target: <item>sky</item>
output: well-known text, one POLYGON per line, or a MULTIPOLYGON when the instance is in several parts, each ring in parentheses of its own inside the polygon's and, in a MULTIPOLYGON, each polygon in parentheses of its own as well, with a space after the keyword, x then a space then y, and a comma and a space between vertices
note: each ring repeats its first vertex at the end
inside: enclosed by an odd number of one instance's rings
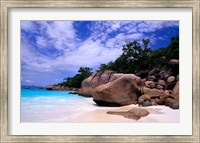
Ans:
POLYGON ((163 47, 167 47, 170 42, 171 37, 179 35, 179 21, 21 21, 21 85, 28 85, 45 86, 55 84, 63 81, 64 78, 74 76, 80 67, 90 67, 95 72, 101 64, 105 64, 111 61, 113 61, 122 54, 122 46, 129 42, 136 40, 140 42, 144 38, 150 39, 150 48, 154 50, 163 47))

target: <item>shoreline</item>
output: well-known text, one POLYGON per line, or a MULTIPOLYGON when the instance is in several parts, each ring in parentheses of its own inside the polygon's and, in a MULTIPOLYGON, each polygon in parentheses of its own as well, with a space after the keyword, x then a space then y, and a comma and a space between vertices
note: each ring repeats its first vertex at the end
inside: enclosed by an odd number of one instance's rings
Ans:
MULTIPOLYGON (((24 102, 21 104, 22 108, 21 113, 21 122, 31 123, 35 122, 44 123, 93 123, 91 122, 98 123, 154 123, 178 123, 180 119, 180 109, 171 109, 170 107, 163 105, 152 106, 142 107, 138 105, 133 104, 129 105, 116 107, 112 107, 98 106, 93 100, 93 98, 85 98, 87 97, 79 98, 65 98, 68 96, 58 97, 42 97, 38 96, 30 99, 24 98, 24 102), (151 113, 149 115, 138 120, 130 119, 124 117, 120 115, 115 115, 107 114, 108 111, 127 111, 133 108, 138 108, 145 109, 151 113)), ((79 95, 73 95, 75 96, 79 97, 79 95)))
MULTIPOLYGON (((68 115, 61 119, 52 119, 40 121, 38 122, 46 122, 50 123, 54 122, 61 123, 176 123, 180 122, 180 111, 179 109, 177 110, 172 109, 166 106, 159 105, 157 106, 140 107, 137 105, 132 104, 130 105, 118 107, 104 107, 98 106, 88 107, 91 109, 84 109, 75 115, 71 116, 68 115), (124 117, 120 115, 113 115, 107 114, 107 111, 126 111, 131 109, 135 107, 145 109, 151 113, 149 115, 138 120, 130 119, 124 117)), ((90 103, 88 104, 91 104, 91 99, 87 99, 90 103)))

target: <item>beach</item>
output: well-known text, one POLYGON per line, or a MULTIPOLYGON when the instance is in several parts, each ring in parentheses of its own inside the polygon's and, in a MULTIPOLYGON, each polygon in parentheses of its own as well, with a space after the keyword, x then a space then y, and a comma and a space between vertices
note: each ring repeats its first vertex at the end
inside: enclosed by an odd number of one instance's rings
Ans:
POLYGON ((169 123, 175 122, 173 123, 179 122, 179 110, 174 110, 168 107, 164 106, 159 106, 143 107, 139 107, 140 108, 145 109, 151 113, 149 115, 138 120, 130 119, 124 117, 120 115, 113 115, 107 114, 107 111, 125 111, 129 110, 133 108, 138 108, 138 107, 138 105, 128 105, 130 106, 118 107, 114 109, 99 109, 82 114, 76 118, 77 121, 82 122, 122 122, 146 123, 164 123, 171 122, 169 123))
POLYGON ((93 122, 97 123, 96 122, 102 123, 100 122, 113 123, 118 123, 116 122, 123 123, 170 123, 178 123, 180 119, 179 118, 179 113, 180 113, 179 109, 177 110, 172 109, 166 106, 156 106, 142 107, 138 107, 138 105, 131 105, 119 107, 100 107, 96 106, 92 100, 92 98, 88 98, 87 101, 87 102, 92 104, 83 108, 79 110, 80 111, 75 114, 71 115, 66 115, 64 118, 52 119, 40 121, 41 122, 59 122, 76 123, 93 122), (149 115, 138 120, 130 119, 124 117, 120 115, 113 115, 107 114, 107 111, 126 111, 133 108, 140 108, 145 109, 151 113, 149 115), (91 107, 91 105, 93 105, 95 107, 91 107))
POLYGON ((117 107, 105 107, 99 106, 94 102, 92 98, 83 97, 76 94, 69 94, 69 91, 56 91, 38 90, 22 89, 21 108, 21 122, 28 122, 57 123, 75 123, 102 122, 106 123, 119 122, 131 122, 138 123, 142 122, 147 123, 165 123, 169 122, 171 123, 175 123, 179 122, 179 109, 175 110, 163 105, 156 106, 140 107, 134 104, 125 106, 117 107), (140 118, 139 120, 129 119, 124 117, 120 115, 115 115, 107 114, 107 111, 127 111, 133 108, 139 108, 146 109, 150 113, 148 116, 140 118))

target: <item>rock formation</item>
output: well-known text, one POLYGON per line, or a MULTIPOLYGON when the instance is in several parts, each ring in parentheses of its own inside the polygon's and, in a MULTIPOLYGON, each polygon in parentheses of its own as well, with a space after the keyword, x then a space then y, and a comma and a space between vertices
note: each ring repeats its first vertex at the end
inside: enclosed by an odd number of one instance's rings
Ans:
POLYGON ((70 90, 77 91, 80 89, 76 88, 72 88, 63 86, 55 85, 50 85, 45 87, 44 88, 44 89, 49 90, 65 90, 69 91, 70 90))
POLYGON ((112 81, 114 81, 115 80, 113 76, 114 73, 117 73, 113 71, 105 70, 107 71, 97 73, 93 73, 91 76, 84 80, 83 81, 81 85, 81 89, 79 91, 80 94, 84 96, 87 96, 92 97, 92 93, 95 87, 99 86, 100 85, 108 83, 112 77, 112 81))
POLYGON ((175 100, 171 98, 167 98, 165 101, 165 105, 168 106, 173 109, 179 109, 179 102, 178 102, 175 100))
POLYGON ((105 84, 103 84, 95 88, 92 94, 93 94, 93 99, 98 105, 105 106, 118 106, 127 105, 135 103, 140 95, 140 91, 139 88, 141 80, 141 79, 133 74, 125 74, 111 82, 109 82, 105 84))
POLYGON ((147 73, 145 77, 143 73, 142 77, 141 74, 142 72, 137 73, 138 76, 141 76, 142 80, 140 81, 142 81, 141 86, 142 84, 141 90, 141 94, 142 94, 138 99, 138 104, 141 106, 163 105, 165 105, 171 107, 169 108, 178 109, 179 107, 179 61, 174 59, 170 60, 167 66, 167 69, 165 70, 154 69, 148 72, 147 73))
POLYGON ((173 109, 179 109, 179 82, 178 80, 175 86, 172 91, 173 98, 167 98, 165 102, 165 105, 168 106, 173 109))
POLYGON ((154 69, 149 71, 147 70, 139 72, 136 75, 132 74, 127 74, 117 73, 113 71, 107 70, 103 72, 94 73, 89 77, 82 82, 81 88, 79 91, 80 94, 85 96, 92 97, 95 102, 99 105, 104 106, 119 106, 133 104, 137 103, 141 106, 164 105, 168 106, 174 109, 178 109, 179 107, 179 60, 170 60, 167 66, 167 69, 165 70, 154 69))
POLYGON ((148 111, 145 109, 137 108, 133 108, 127 111, 108 111, 107 114, 118 115, 124 116, 126 118, 137 120, 138 120, 142 117, 144 117, 148 115, 149 115, 149 111, 148 111))

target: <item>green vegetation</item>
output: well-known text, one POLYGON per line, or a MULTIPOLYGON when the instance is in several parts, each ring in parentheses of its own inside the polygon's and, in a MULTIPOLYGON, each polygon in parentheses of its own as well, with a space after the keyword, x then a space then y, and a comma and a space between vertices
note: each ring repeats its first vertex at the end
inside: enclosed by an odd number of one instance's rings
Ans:
POLYGON ((142 44, 136 41, 130 42, 122 47, 123 52, 113 63, 112 61, 107 64, 101 64, 98 71, 111 70, 112 70, 123 73, 135 73, 144 70, 150 70, 154 68, 158 68, 163 69, 165 68, 170 59, 179 59, 179 36, 171 38, 171 41, 168 47, 155 50, 151 50, 149 47, 150 40, 146 39, 142 39, 142 44))
MULTIPOLYGON (((154 68, 165 69, 167 64, 170 60, 171 59, 179 59, 179 37, 178 36, 171 38, 171 40, 170 45, 165 48, 160 48, 156 50, 151 50, 149 47, 150 40, 148 39, 142 39, 142 43, 140 45, 140 43, 136 41, 130 42, 122 47, 123 53, 114 61, 112 61, 107 64, 101 64, 99 68, 98 72, 106 70, 112 70, 121 73, 136 73, 145 70, 150 70, 154 68)), ((81 67, 78 72, 79 73, 72 77, 65 78, 63 82, 58 84, 58 85, 71 87, 80 88, 81 86, 81 82, 92 74, 91 70, 93 69, 86 67, 85 68, 81 67)))
POLYGON ((90 76, 92 74, 91 70, 93 69, 86 67, 82 67, 78 70, 78 74, 76 74, 76 75, 72 77, 68 77, 64 79, 64 81, 56 85, 58 85, 68 87, 80 88, 81 86, 82 81, 86 78, 90 76))

